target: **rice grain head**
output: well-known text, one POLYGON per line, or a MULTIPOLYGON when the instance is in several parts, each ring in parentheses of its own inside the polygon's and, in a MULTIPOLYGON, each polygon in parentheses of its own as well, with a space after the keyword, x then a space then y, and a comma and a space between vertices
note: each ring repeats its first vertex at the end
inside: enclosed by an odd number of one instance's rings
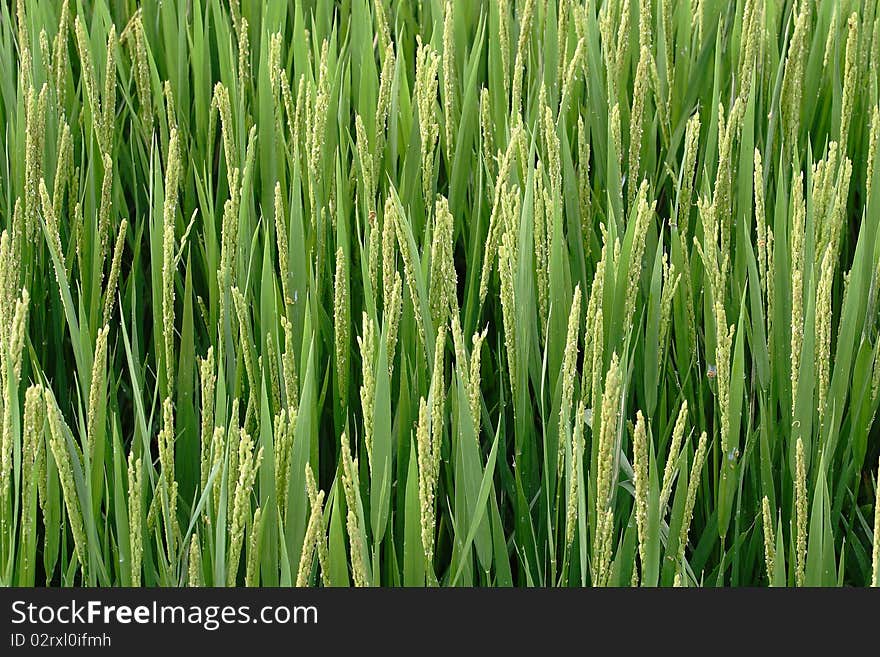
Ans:
POLYGON ((365 551, 365 546, 357 510, 359 505, 356 462, 352 458, 346 435, 344 432, 341 436, 342 474, 342 480, 345 496, 347 509, 346 526, 349 538, 352 577, 356 587, 364 587, 369 585, 369 577, 367 571, 367 559, 365 551))
POLYGON ((443 48, 442 61, 444 96, 443 100, 446 154, 447 162, 452 163, 455 144, 456 112, 456 91, 457 83, 454 32, 454 0, 447 0, 443 12, 443 32, 442 36, 443 48))
POLYGON ((103 310, 103 321, 105 325, 109 324, 112 317, 114 304, 115 303, 121 269, 121 265, 128 225, 127 220, 123 218, 120 223, 114 247, 111 264, 111 268, 105 293, 105 300, 103 310))
POLYGON ((209 463, 211 448, 211 443, 214 433, 214 410, 216 379, 213 345, 208 350, 205 358, 201 360, 200 369, 201 428, 200 435, 201 448, 200 465, 200 481, 202 490, 206 486, 209 473, 209 463))
POLYGON ((189 552, 189 563, 187 579, 187 586, 192 588, 202 586, 202 577, 201 548, 200 548, 197 534, 193 533, 190 543, 189 552))
POLYGON ((775 540, 773 526, 773 521, 768 497, 765 495, 762 501, 762 516, 764 543, 765 563, 768 580, 772 583, 775 560, 775 540))
POLYGON ((848 20, 848 32, 847 36, 840 118, 840 125, 839 140, 843 152, 846 152, 855 99, 855 89, 858 73, 859 23, 859 14, 853 11, 848 20))
POLYGON ((362 335, 357 339, 361 354, 362 372, 362 381, 360 392, 361 408, 364 426, 364 440, 370 467, 372 463, 372 447, 375 391, 376 385, 373 360, 376 349, 376 338, 374 325, 367 313, 362 312, 362 335))
POLYGON ((638 538, 638 549, 641 566, 643 570, 647 562, 647 543, 649 539, 647 534, 648 514, 648 470, 649 466, 648 459, 647 432, 643 415, 638 410, 633 439, 633 452, 634 492, 638 538))
MULTIPOLYGON (((317 546, 323 532, 323 522, 322 505, 324 495, 323 491, 319 491, 314 504, 312 504, 303 542, 296 580, 296 587, 303 587, 308 586, 313 561, 317 546)), ((306 465, 307 471, 310 471, 310 466, 306 465)))
POLYGON ((329 577, 329 551, 327 538, 323 523, 323 491, 319 491, 310 465, 306 464, 306 487, 312 513, 316 512, 321 514, 322 523, 320 529, 320 533, 316 542, 318 561, 321 573, 322 583, 326 587, 331 585, 329 577))
POLYGON ((84 581, 88 573, 87 544, 81 507, 74 480, 73 468, 65 434, 64 422, 62 418, 54 396, 49 389, 45 387, 44 392, 49 430, 49 445, 57 468, 68 521, 73 535, 75 555, 81 566, 84 581))
POLYGON ((571 464, 569 478, 568 503, 566 511, 565 542, 566 551, 570 551, 574 541, 577 518, 578 496, 583 467, 582 466, 584 450, 584 420, 586 411, 583 400, 580 400, 577 406, 571 444, 571 464))
POLYGON ((433 448, 431 441, 428 406, 426 400, 422 397, 419 404, 419 411, 416 432, 417 459, 419 470, 419 488, 421 531, 421 537, 424 554, 425 563, 427 567, 432 568, 434 550, 435 515, 434 508, 434 496, 436 481, 434 477, 433 454, 433 448))
POLYGON ((167 394, 171 394, 174 387, 174 336, 175 314, 174 304, 175 300, 174 279, 176 267, 175 256, 175 228, 180 172, 180 157, 178 143, 179 139, 177 131, 173 129, 169 142, 165 178, 165 199, 163 213, 163 250, 162 283, 163 287, 162 308, 165 367, 167 394))
POLYGON ((801 587, 805 585, 807 546, 807 530, 808 512, 807 483, 804 447, 802 439, 798 437, 796 445, 795 499, 796 549, 796 565, 795 578, 796 586, 801 587))
POLYGON ((679 539, 679 563, 684 557, 685 551, 696 502, 697 493, 699 488, 702 470, 705 459, 707 448, 707 435, 704 431, 700 437, 694 459, 691 469, 689 478, 683 518, 679 539))
POLYGON ((340 246, 336 253, 336 269, 334 289, 334 336, 337 392, 344 405, 347 396, 349 367, 348 365, 350 325, 349 275, 348 260, 344 251, 340 246))
POLYGON ((129 455, 127 472, 128 476, 128 512, 130 551, 130 580, 133 587, 140 586, 143 548, 142 519, 142 476, 141 457, 135 458, 133 450, 129 455))
POLYGON ((238 476, 234 493, 229 536, 229 547, 227 565, 227 578, 226 585, 231 587, 236 584, 239 561, 245 534, 245 525, 251 514, 250 509, 250 501, 255 480, 258 473, 263 456, 263 450, 261 446, 255 455, 254 441, 247 432, 241 431, 239 443, 238 476))
POLYGON ((688 414, 688 404, 686 398, 682 403, 674 425, 668 454, 663 476, 660 498, 660 506, 661 514, 665 512, 666 506, 672 491, 672 487, 675 475, 675 470, 681 451, 686 425, 688 414))
POLYGON ((98 407, 105 392, 107 373, 107 347, 109 326, 105 325, 97 334, 92 368, 87 419, 87 432, 90 458, 94 458, 97 435, 98 407))
POLYGON ((245 577, 245 586, 251 588, 259 586, 260 574, 260 553, 263 523, 262 508, 258 506, 255 510, 253 516, 251 523, 251 528, 248 546, 245 577))
POLYGON ((875 481, 875 507, 873 531, 872 568, 872 577, 871 584, 874 588, 880 586, 880 461, 878 461, 878 466, 877 477, 875 481))
POLYGON ((826 404, 830 382, 831 358, 832 288, 834 272, 833 256, 831 246, 826 251, 822 261, 820 277, 816 294, 815 329, 816 333, 815 340, 816 351, 815 358, 817 372, 818 402, 818 412, 820 431, 824 426, 824 420, 827 409, 826 404))
POLYGON ((645 100, 648 92, 648 68, 651 56, 647 45, 642 45, 638 62, 634 84, 632 105, 630 115, 630 132, 628 170, 628 204, 631 205, 636 195, 636 181, 640 179, 640 155, 644 125, 645 100))
MULTIPOLYGON (((578 350, 581 300, 580 287, 578 283, 575 288, 568 320, 568 326, 561 373, 562 393, 560 406, 557 471, 561 476, 564 456, 565 437, 570 429, 570 417, 574 396, 578 350)), ((580 421, 576 419, 575 424, 580 421)))

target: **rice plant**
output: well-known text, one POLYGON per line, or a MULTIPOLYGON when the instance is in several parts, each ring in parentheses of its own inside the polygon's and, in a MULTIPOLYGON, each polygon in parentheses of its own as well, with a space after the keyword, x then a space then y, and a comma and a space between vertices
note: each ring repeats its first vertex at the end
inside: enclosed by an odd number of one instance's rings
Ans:
POLYGON ((879 585, 880 581, 880 220, 880 4, 875 0, 736 0, 417 0, 19 1, 0 5, 0 119, 6 146, 0 165, 0 583, 6 586, 753 586, 879 585))

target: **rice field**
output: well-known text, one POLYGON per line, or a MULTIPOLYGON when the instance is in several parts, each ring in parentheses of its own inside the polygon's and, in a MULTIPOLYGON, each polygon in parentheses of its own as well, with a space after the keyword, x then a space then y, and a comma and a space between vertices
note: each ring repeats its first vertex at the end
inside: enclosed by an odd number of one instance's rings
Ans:
POLYGON ((0 361, 0 584, 7 586, 865 586, 880 584, 880 154, 880 4, 875 0, 485 0, 304 0, 291 3, 238 0, 19 0, 0 5, 0 361))

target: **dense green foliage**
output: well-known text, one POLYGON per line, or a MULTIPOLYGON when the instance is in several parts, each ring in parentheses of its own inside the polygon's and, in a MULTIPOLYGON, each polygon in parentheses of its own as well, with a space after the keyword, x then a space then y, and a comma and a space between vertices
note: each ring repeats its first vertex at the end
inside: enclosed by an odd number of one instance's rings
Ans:
POLYGON ((0 120, 7 148, 0 164, 0 343, 2 354, 2 443, 0 447, 0 584, 31 585, 864 585, 878 582, 877 456, 880 443, 880 169, 876 147, 880 130, 880 4, 876 1, 471 0, 202 1, 20 0, 0 6, 0 120))

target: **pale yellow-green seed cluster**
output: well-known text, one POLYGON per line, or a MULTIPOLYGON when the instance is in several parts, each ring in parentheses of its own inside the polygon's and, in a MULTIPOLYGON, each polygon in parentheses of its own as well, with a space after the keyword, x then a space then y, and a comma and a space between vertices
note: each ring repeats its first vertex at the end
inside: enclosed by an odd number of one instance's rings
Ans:
POLYGON ((652 585, 861 585, 878 582, 878 529, 850 519, 870 516, 878 488, 873 472, 880 401, 880 232, 876 229, 880 4, 743 1, 733 13, 706 2, 529 0, 314 3, 275 12, 238 0, 204 8, 149 2, 109 10, 66 0, 50 10, 19 0, 0 19, 0 42, 8 44, 0 117, 8 148, 0 183, 0 561, 0 585, 203 586, 652 585))
POLYGON ((796 537, 795 582, 797 586, 804 586, 805 582, 807 551, 807 533, 808 511, 806 468, 803 439, 798 438, 796 446, 795 489, 795 533, 796 537))

